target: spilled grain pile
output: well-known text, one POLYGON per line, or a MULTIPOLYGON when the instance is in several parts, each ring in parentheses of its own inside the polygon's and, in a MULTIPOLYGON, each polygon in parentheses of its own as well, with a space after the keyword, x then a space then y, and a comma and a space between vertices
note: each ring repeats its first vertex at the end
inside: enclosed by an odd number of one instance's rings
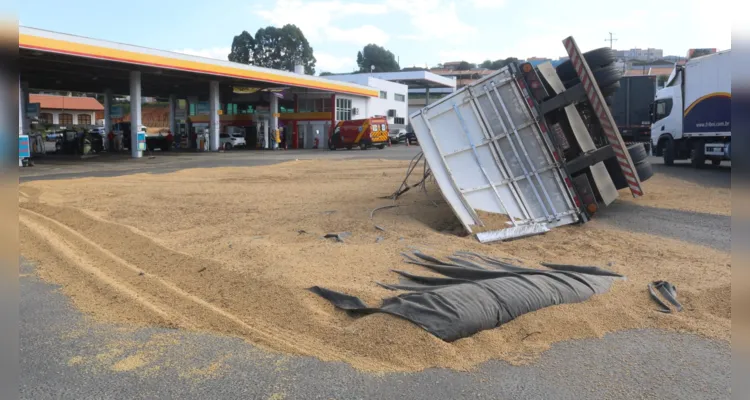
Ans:
POLYGON ((390 201, 377 198, 392 193, 403 178, 407 162, 372 160, 366 161, 299 161, 264 167, 187 170, 167 174, 34 182, 21 184, 20 238, 22 255, 37 262, 41 277, 60 284, 78 307, 102 320, 140 324, 152 324, 236 335, 267 349, 346 362, 357 368, 372 371, 412 371, 432 367, 467 369, 492 358, 520 364, 532 360, 553 343, 569 339, 597 337, 616 330, 652 327, 692 332, 726 340, 730 338, 730 253, 651 235, 622 231, 600 222, 554 229, 548 234, 502 244, 482 245, 472 238, 455 236, 458 223, 433 184, 425 194, 414 191, 399 200, 400 207, 379 211, 374 220, 387 231, 374 230, 369 211, 390 201), (461 249, 517 259, 528 267, 542 261, 597 265, 627 276, 629 280, 616 283, 610 292, 583 303, 551 307, 521 317, 501 327, 447 344, 410 323, 387 315, 350 318, 304 288, 317 285, 355 295, 374 305, 393 294, 373 282, 396 282, 390 268, 422 273, 421 268, 402 264, 400 252, 415 248, 443 257, 461 249), (645 284, 661 278, 676 283, 685 312, 669 315, 658 313, 648 297, 645 284), (322 237, 331 232, 351 232, 342 244, 322 237))

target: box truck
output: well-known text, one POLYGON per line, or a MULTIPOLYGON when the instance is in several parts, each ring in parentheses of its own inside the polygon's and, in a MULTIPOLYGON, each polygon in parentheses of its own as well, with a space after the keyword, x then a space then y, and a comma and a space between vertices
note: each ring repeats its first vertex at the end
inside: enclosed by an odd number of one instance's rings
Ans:
POLYGON ((708 159, 715 165, 719 165, 722 160, 730 160, 731 124, 731 76, 730 49, 688 60, 684 65, 677 65, 671 75, 665 88, 658 91, 651 107, 651 139, 655 150, 654 155, 663 156, 665 165, 672 165, 675 160, 691 160, 691 164, 696 168, 703 167, 708 159))
POLYGON ((643 195, 641 183, 653 174, 642 142, 628 147, 620 135, 604 98, 618 90, 621 75, 613 65, 615 58, 610 49, 598 49, 582 54, 570 36, 563 41, 571 60, 555 68, 548 62, 535 67, 528 63, 510 65, 476 81, 410 115, 410 120, 432 174, 445 199, 467 232, 475 235, 482 243, 516 238, 545 232, 554 227, 588 221, 600 208, 617 199, 619 189, 629 188, 635 198, 643 195))
POLYGON ((646 144, 646 150, 650 152, 651 142, 651 130, 650 107, 654 100, 656 91, 657 77, 653 75, 644 75, 640 76, 623 76, 620 80, 620 88, 613 94, 611 109, 621 135, 626 143, 632 143, 641 142, 646 144))

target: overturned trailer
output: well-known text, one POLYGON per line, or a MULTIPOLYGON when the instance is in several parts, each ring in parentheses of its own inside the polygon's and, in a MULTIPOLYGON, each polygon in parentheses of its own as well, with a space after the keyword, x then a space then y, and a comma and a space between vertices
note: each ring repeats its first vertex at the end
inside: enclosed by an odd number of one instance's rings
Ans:
POLYGON ((652 175, 642 143, 626 147, 608 108, 606 97, 617 91, 620 75, 612 72, 613 55, 601 49, 583 54, 570 36, 563 41, 571 60, 555 69, 548 62, 535 68, 530 64, 510 65, 410 115, 410 120, 428 163, 444 197, 466 230, 483 242, 511 239, 545 232, 553 227, 587 221, 603 205, 608 205, 618 197, 618 189, 629 187, 634 198, 644 194, 640 183, 652 175))

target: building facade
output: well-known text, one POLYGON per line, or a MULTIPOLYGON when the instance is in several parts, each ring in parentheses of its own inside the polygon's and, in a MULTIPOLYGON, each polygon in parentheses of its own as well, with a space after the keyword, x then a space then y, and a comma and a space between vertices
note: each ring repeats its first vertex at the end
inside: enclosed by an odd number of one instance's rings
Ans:
POLYGON ((57 125, 68 127, 75 125, 95 125, 97 111, 103 111, 104 107, 99 103, 97 99, 90 97, 82 97, 64 96, 40 94, 29 94, 29 104, 39 103, 39 112, 37 119, 40 123, 48 125, 57 125))
POLYGON ((365 74, 351 74, 347 75, 335 75, 327 76, 329 79, 348 82, 370 87, 378 90, 380 95, 376 98, 341 94, 336 95, 336 104, 335 121, 358 119, 380 116, 386 117, 390 126, 397 129, 405 128, 408 117, 408 105, 409 89, 407 85, 381 79, 365 74))

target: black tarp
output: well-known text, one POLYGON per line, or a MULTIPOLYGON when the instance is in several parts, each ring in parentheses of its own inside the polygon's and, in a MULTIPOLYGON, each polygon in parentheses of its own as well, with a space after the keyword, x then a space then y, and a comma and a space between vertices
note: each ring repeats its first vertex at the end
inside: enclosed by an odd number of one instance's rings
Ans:
POLYGON ((457 253, 447 261, 443 261, 415 251, 413 255, 404 254, 408 263, 420 265, 444 276, 440 277, 419 276, 402 271, 394 270, 402 278, 399 284, 378 284, 387 289, 408 291, 408 293, 385 299, 379 307, 370 307, 356 297, 316 286, 308 289, 329 301, 335 306, 357 316, 381 312, 401 317, 419 326, 445 341, 452 341, 469 336, 482 330, 495 328, 523 314, 553 305, 584 301, 594 294, 604 293, 608 290, 613 280, 622 276, 596 267, 587 267, 553 264, 544 264, 548 269, 534 269, 513 265, 504 261, 473 253, 457 253))

